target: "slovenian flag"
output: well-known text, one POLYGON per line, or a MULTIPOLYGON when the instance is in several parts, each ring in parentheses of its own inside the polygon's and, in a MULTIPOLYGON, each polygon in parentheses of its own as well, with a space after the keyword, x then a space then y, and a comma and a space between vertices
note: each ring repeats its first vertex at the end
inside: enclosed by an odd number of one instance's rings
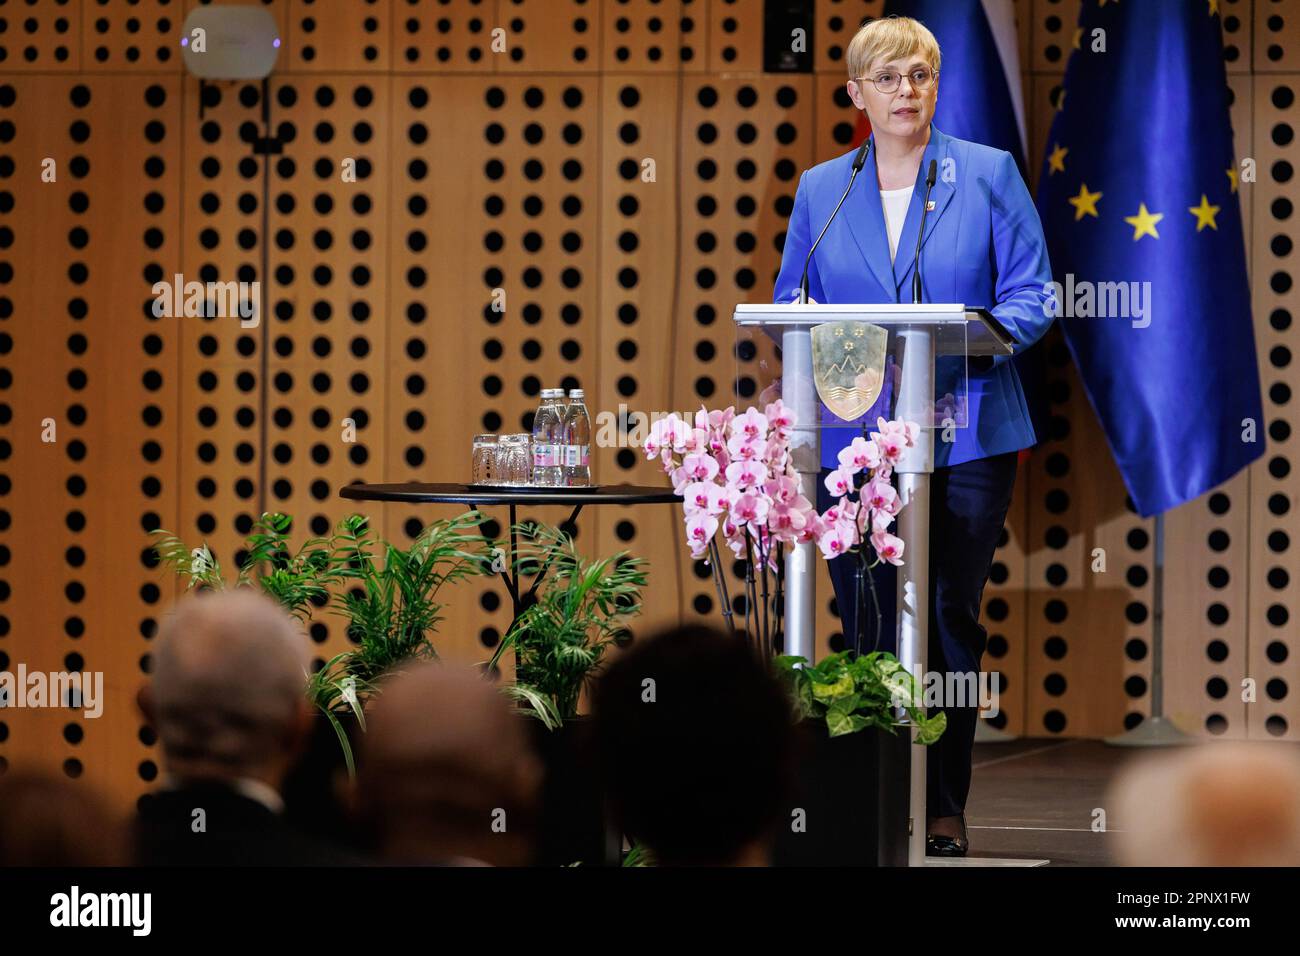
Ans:
POLYGON ((1006 150, 1014 156, 1024 176, 1026 169, 1027 142, 1013 0, 889 0, 884 13, 918 19, 933 33, 941 49, 940 82, 934 124, 948 135, 1006 150))
MULTIPOLYGON (((934 126, 951 136, 1009 151, 1026 179, 1027 139, 1013 0, 889 0, 884 13, 917 18, 934 34, 941 51, 940 77, 934 126)), ((1043 345, 1038 343, 1011 359, 1021 382, 1035 430, 1040 439, 1046 433, 1047 415, 1043 345)), ((971 306, 989 307, 994 303, 964 303, 971 306)))

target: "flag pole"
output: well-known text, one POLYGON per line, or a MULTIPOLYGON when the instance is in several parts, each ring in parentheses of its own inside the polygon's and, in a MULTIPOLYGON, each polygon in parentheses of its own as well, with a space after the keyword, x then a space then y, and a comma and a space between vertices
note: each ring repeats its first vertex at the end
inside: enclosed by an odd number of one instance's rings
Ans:
POLYGON ((1105 738, 1104 742, 1111 746, 1134 747, 1158 747, 1193 743, 1195 739, 1178 728, 1163 714, 1164 548, 1164 512, 1155 515, 1154 525, 1153 613, 1152 620, 1151 714, 1136 727, 1119 735, 1105 738))

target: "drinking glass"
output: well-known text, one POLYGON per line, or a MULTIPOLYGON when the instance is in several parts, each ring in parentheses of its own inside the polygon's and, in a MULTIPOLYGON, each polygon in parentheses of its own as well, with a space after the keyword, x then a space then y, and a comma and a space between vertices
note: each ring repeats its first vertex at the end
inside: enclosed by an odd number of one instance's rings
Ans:
POLYGON ((475 435, 473 442, 471 482, 475 484, 494 484, 500 481, 497 470, 498 436, 494 434, 475 435))
POLYGON ((498 443, 497 456, 497 476, 500 483, 514 485, 528 485, 531 479, 531 436, 525 433, 501 436, 498 443))

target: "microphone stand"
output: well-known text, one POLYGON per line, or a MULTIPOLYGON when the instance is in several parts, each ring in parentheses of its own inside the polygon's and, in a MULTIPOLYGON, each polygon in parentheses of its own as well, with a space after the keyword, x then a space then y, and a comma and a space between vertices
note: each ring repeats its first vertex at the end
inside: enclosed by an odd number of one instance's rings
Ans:
POLYGON ((861 146, 853 162, 850 179, 835 208, 812 245, 806 257, 801 278, 799 304, 807 304, 809 296, 809 271, 812 256, 848 196, 853 184, 864 165, 870 150, 871 141, 869 137, 861 146))

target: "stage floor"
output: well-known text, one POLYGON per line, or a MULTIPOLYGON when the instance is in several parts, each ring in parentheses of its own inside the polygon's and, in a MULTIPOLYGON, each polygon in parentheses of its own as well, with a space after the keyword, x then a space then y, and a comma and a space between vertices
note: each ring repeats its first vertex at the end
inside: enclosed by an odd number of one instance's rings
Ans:
MULTIPOLYGON (((1020 739, 1005 744, 979 744, 975 745, 972 784, 966 811, 971 848, 970 858, 1048 859, 1050 866, 1113 866, 1109 848, 1114 835, 1092 831, 1093 811, 1103 805, 1105 791, 1118 768, 1136 755, 1131 749, 1110 747, 1097 740, 1020 739)), ((1113 828, 1122 826, 1121 822, 1108 817, 1107 824, 1113 828)))

